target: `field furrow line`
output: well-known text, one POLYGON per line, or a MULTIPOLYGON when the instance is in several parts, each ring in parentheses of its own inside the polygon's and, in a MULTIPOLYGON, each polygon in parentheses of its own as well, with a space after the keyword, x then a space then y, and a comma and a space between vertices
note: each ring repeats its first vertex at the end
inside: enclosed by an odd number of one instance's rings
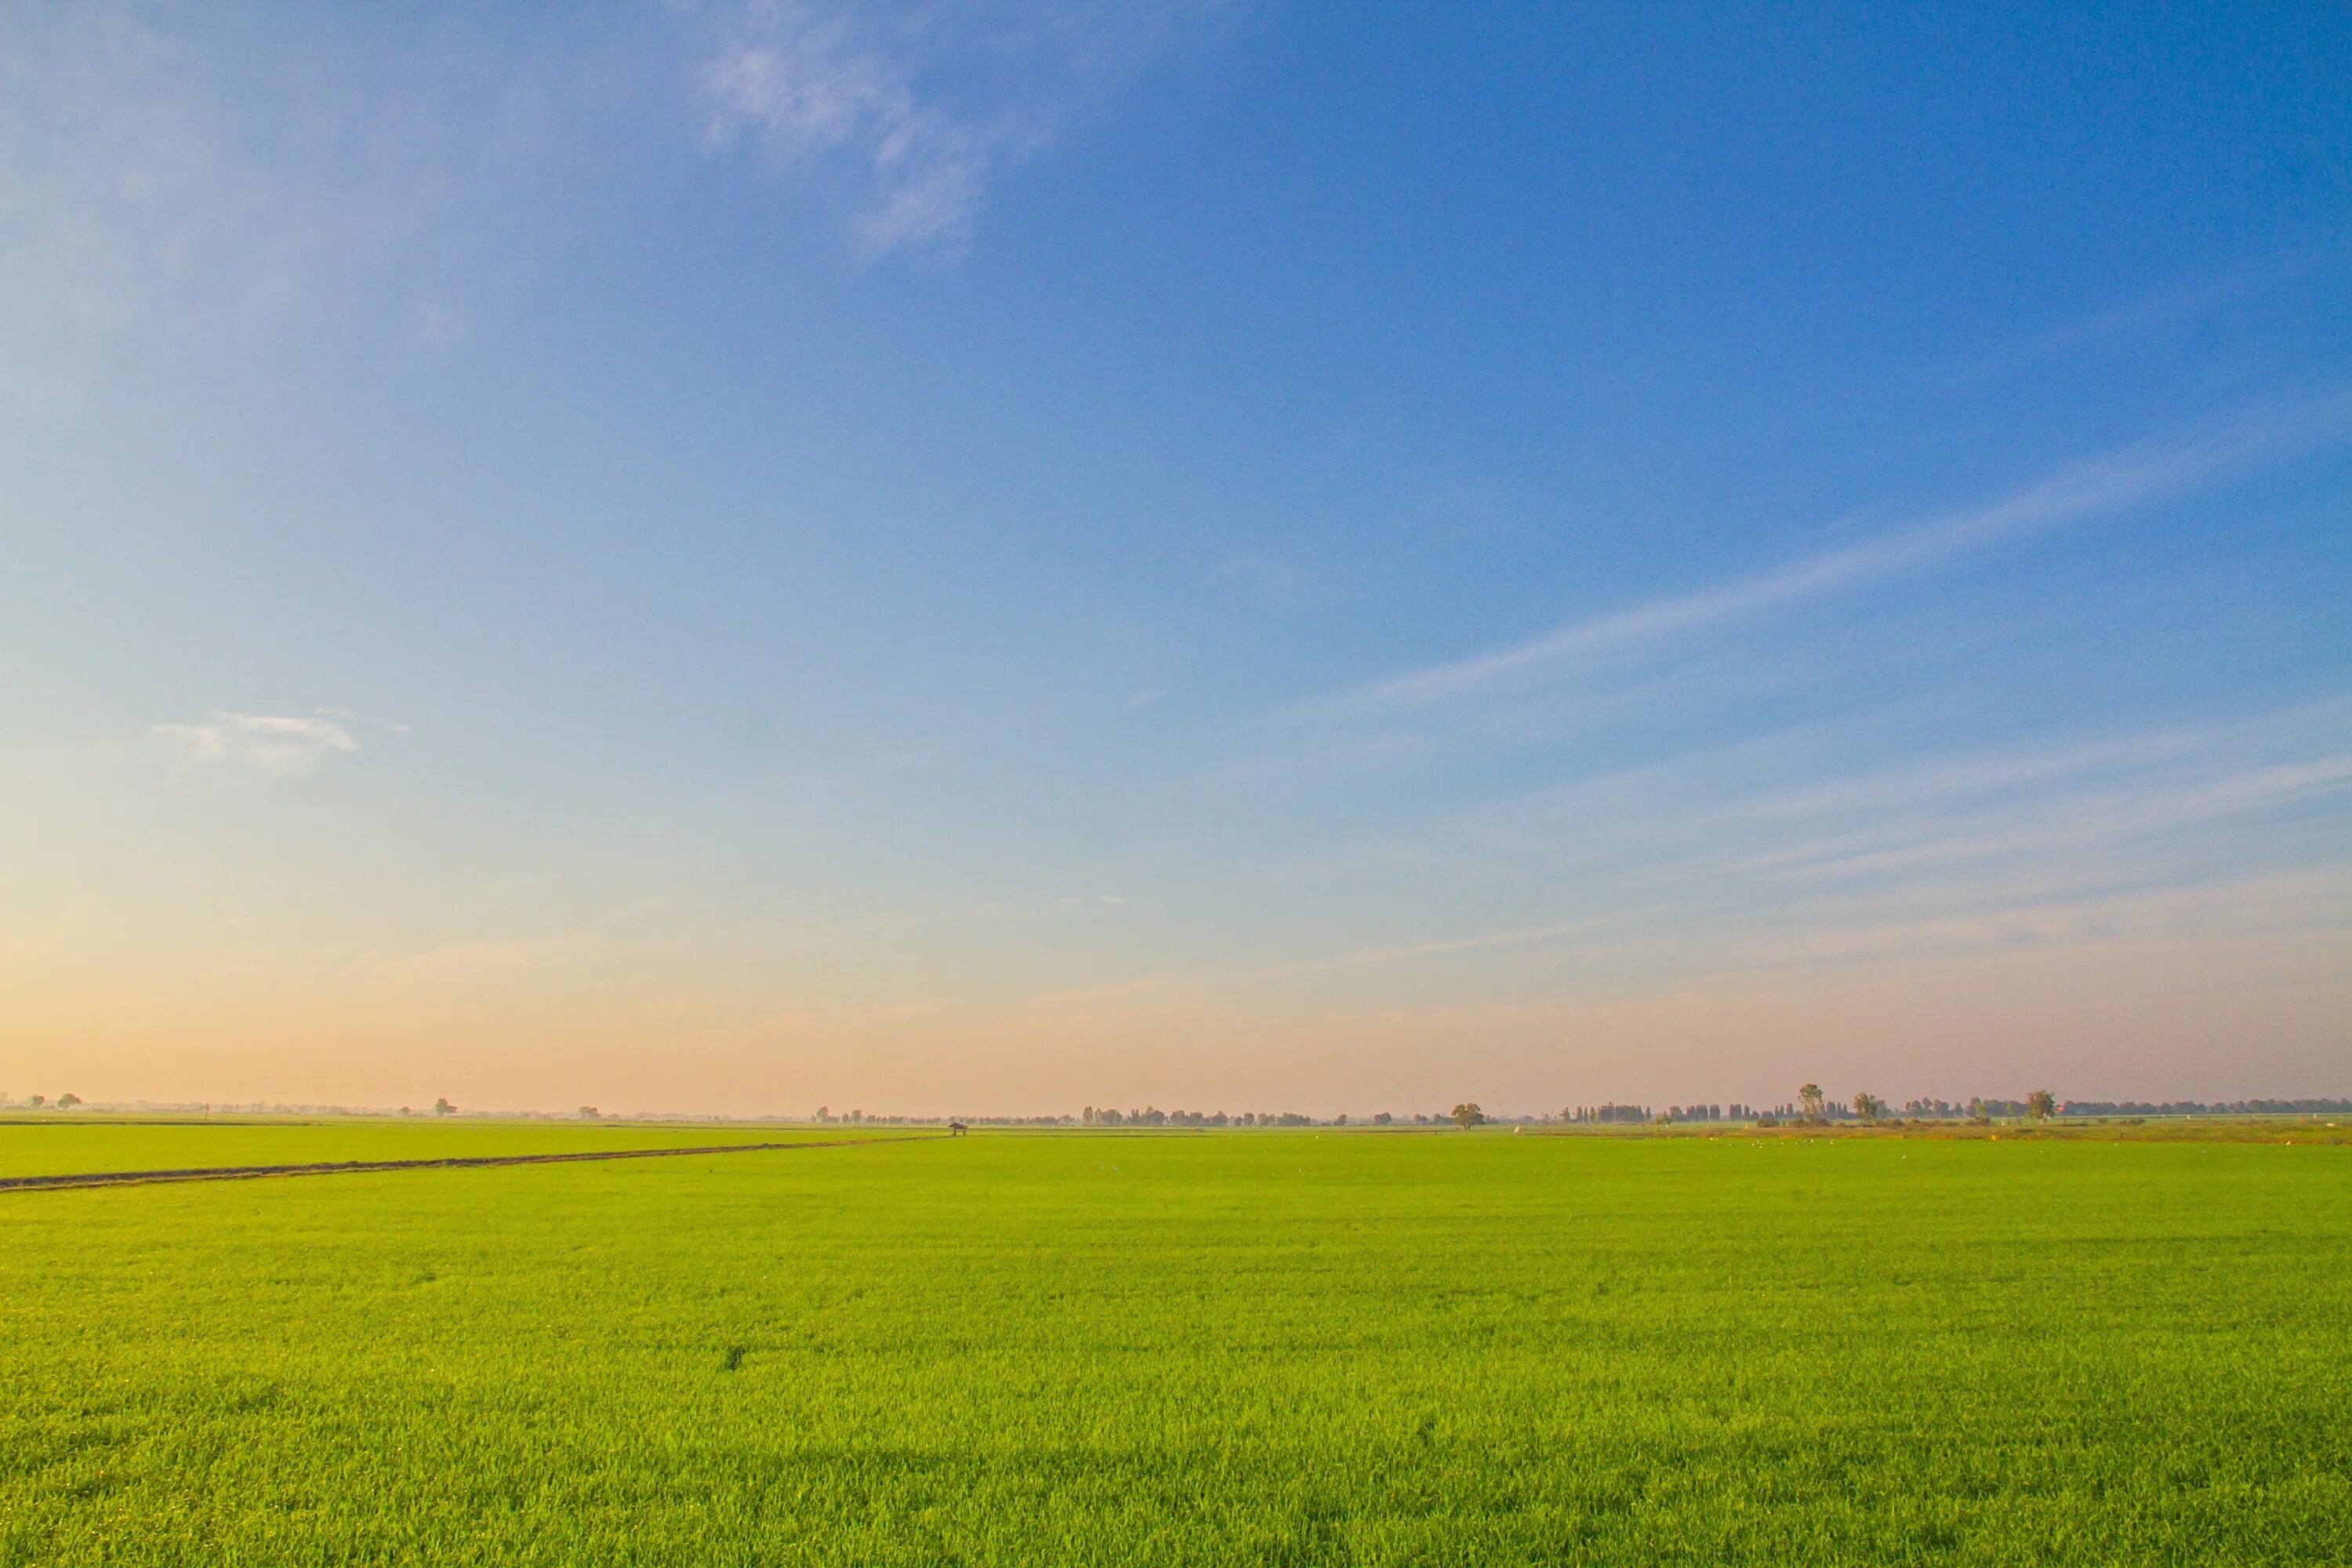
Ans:
POLYGON ((407 1170, 493 1167, 663 1157, 823 1149, 881 1143, 910 1143, 936 1140, 924 1136, 782 1142, 633 1150, 587 1151, 509 1155, 338 1162, 49 1174, 0 1178, 0 1193, 105 1187, 150 1184, 234 1180, 407 1170))

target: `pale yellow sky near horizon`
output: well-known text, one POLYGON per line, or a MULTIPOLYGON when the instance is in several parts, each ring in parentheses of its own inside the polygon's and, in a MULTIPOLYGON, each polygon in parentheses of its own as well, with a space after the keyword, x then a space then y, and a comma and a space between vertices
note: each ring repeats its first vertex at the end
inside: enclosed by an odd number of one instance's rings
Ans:
POLYGON ((1358 1114, 1441 1110, 1465 1098, 1512 1115, 1598 1101, 1778 1103, 1804 1080, 1887 1098, 2020 1096, 2032 1087, 2092 1100, 2346 1095, 2345 1020, 2352 1016, 2352 946, 2342 925, 2289 936, 2159 931, 2067 937, 2041 945, 1845 959, 1832 971, 1760 967, 1648 990, 1558 994, 1524 973, 1485 1003, 1386 994, 1385 1005, 1350 1006, 1342 992, 1361 974, 1340 969, 1297 982, 1216 975, 1114 984, 994 1006, 953 1001, 792 1009, 786 996, 639 988, 625 976, 585 979, 596 959, 520 960, 421 977, 414 972, 275 984, 266 976, 134 976, 30 964, 20 948, 0 963, 0 1090, 89 1099, 397 1105, 445 1096, 467 1108, 805 1114, 819 1106, 904 1113, 1039 1114, 1099 1104, 1358 1114))
POLYGON ((588 838, 503 839, 415 815, 404 789, 404 734, 272 766, 103 746, 0 775, 21 850, 0 896, 0 1091, 89 1099, 486 1107, 803 1114, 820 1105, 908 1113, 1059 1114, 1088 1103, 1328 1113, 1443 1109, 1463 1099, 1517 1113, 1602 1100, 1777 1103, 1805 1079, 1889 1099, 2020 1095, 2034 1086, 2095 1100, 2352 1094, 2352 868, 2331 828, 2352 764, 2336 748, 2345 705, 2326 702, 2209 731, 2171 730, 1778 789, 1734 784, 1754 759, 1709 755, 1254 864, 1129 859, 1108 893, 987 900, 984 868, 838 869, 829 884, 776 897, 719 863, 588 838))

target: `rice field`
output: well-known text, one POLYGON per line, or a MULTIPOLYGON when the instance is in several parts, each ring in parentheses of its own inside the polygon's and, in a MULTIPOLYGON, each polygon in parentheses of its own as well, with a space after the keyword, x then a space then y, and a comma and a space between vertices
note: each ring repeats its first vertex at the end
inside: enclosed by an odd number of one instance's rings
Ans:
MULTIPOLYGON (((0 1563, 2345 1563, 2352 1535, 2352 1149, 2279 1142, 1368 1134, 1329 1131, 1195 1135, 990 1134, 711 1156, 0 1195, 0 1563)), ((661 1135, 657 1129, 506 1129, 459 1123, 383 1131, 506 1150, 517 1137, 661 1135)), ((107 1156, 177 1163, 203 1129, 114 1128, 107 1156)), ((59 1155, 0 1126, 0 1175, 59 1155)))

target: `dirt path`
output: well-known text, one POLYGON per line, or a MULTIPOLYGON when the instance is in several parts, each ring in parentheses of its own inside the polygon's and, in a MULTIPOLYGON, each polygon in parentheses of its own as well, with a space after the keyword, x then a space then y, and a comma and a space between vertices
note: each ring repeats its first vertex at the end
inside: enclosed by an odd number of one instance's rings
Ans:
POLYGON ((54 1190, 139 1184, 425 1169, 471 1168, 842 1147, 850 1145, 929 1141, 920 1136, 758 1142, 705 1146, 424 1159, 363 1161, 37 1175, 0 1178, 0 1192, 54 1190))

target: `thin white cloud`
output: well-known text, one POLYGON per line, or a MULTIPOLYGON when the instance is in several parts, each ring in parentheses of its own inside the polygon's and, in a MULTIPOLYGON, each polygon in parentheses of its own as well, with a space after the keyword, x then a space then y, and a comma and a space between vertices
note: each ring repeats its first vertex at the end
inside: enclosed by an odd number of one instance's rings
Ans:
POLYGON ((2075 852, 2095 842, 2176 830, 2247 813, 2271 810, 2352 789, 2352 754, 2338 754, 2305 762, 2239 772, 2189 788, 2168 791, 2120 790, 2056 802, 2043 802, 2001 814, 1986 827, 1968 819, 1897 822, 1864 834, 1791 846, 1725 868, 1730 871, 1788 869, 1803 875, 1851 877, 1934 864, 1986 860, 1996 857, 2075 852))
POLYGON ((1383 706, 1424 705, 1538 684, 1594 657, 1660 642, 1768 610, 1831 595, 2056 527, 2183 496, 2262 458, 2312 439, 2340 435, 2347 409, 2336 404, 2293 414, 2247 416, 2219 429, 2183 438, 2146 442, 2074 463, 1991 504, 1946 514, 1762 572, 1685 594, 1663 596, 1593 618, 1564 625, 1512 647, 1390 678, 1356 695, 1383 706))
POLYGON ((237 767, 281 777, 310 775, 329 757, 356 752, 361 747, 347 726, 348 714, 323 709, 310 718, 215 711, 203 723, 167 723, 152 726, 150 734, 168 748, 179 763, 187 768, 237 767))
MULTIPOLYGON (((1343 969, 1398 977, 1433 963, 1480 964, 1504 983, 1656 985, 1781 960, 1816 941, 1839 954, 2021 941, 2041 929, 2049 910, 2176 897, 2193 907, 2211 889, 2310 872, 2338 888, 2352 872, 2341 829, 2352 786, 2352 755, 2342 750, 2348 700, 2339 697, 2204 727, 2173 725, 2050 746, 1947 757, 1823 777, 1813 769, 1828 741, 1817 729, 1798 730, 1530 794, 1344 845, 1280 868, 1286 885, 1327 887, 1346 913, 1330 929, 1360 939, 1326 958, 1194 974, 1202 984, 1301 981, 1343 969), (1510 911, 1519 923, 1480 929, 1480 910, 1510 911), (1472 922, 1447 932, 1444 910, 1472 922)), ((2315 916, 2302 903, 2274 910, 2280 929, 2300 929, 2315 916)), ((2233 905, 2233 929, 2261 927, 2260 901, 2233 905)), ((2066 925, 2036 940, 2075 940, 2091 927, 2066 925)))
POLYGON ((753 142, 782 163, 835 165, 856 190, 853 229, 867 255, 908 249, 952 256, 966 245, 991 180, 1050 144, 1071 116, 1125 80, 1136 68, 1226 8, 1215 0, 1154 0, 1125 5, 1082 0, 952 5, 856 5, 837 0, 752 0, 734 12, 698 79, 710 142, 719 148, 753 142))
POLYGON ((2177 934, 2270 934, 2284 931, 2342 931, 2352 922, 2352 866, 2338 865, 2308 871, 2285 872, 2113 895, 2021 902, 1966 914, 1817 929, 1789 936, 1756 935, 1726 950, 1727 973, 1759 967, 1808 966, 1825 961, 1909 957, 1939 952, 2025 946, 2055 946, 2177 934))
POLYGON ((1344 861, 1402 866, 1496 865, 1590 879, 1610 866, 1638 868, 1643 878, 1721 886, 1730 879, 1835 866, 1861 872, 1883 868, 1890 855, 1959 860, 2011 848, 2063 851, 2294 805, 2352 789, 2352 760, 2340 750, 2352 700, 2339 697, 2204 728, 2173 725, 2040 751, 2011 750, 1869 770, 1794 785, 1767 782, 1773 773, 1828 743, 1813 728, 1706 751, 1455 813, 1409 837, 1349 847, 1344 861))
POLYGON ((2343 246, 2307 246, 2251 257, 2220 270, 2167 279, 2132 300, 2056 323, 1995 349, 1961 374, 1980 376, 2042 359, 2144 339, 2160 331, 2200 321, 2276 290, 2344 259, 2343 246))

